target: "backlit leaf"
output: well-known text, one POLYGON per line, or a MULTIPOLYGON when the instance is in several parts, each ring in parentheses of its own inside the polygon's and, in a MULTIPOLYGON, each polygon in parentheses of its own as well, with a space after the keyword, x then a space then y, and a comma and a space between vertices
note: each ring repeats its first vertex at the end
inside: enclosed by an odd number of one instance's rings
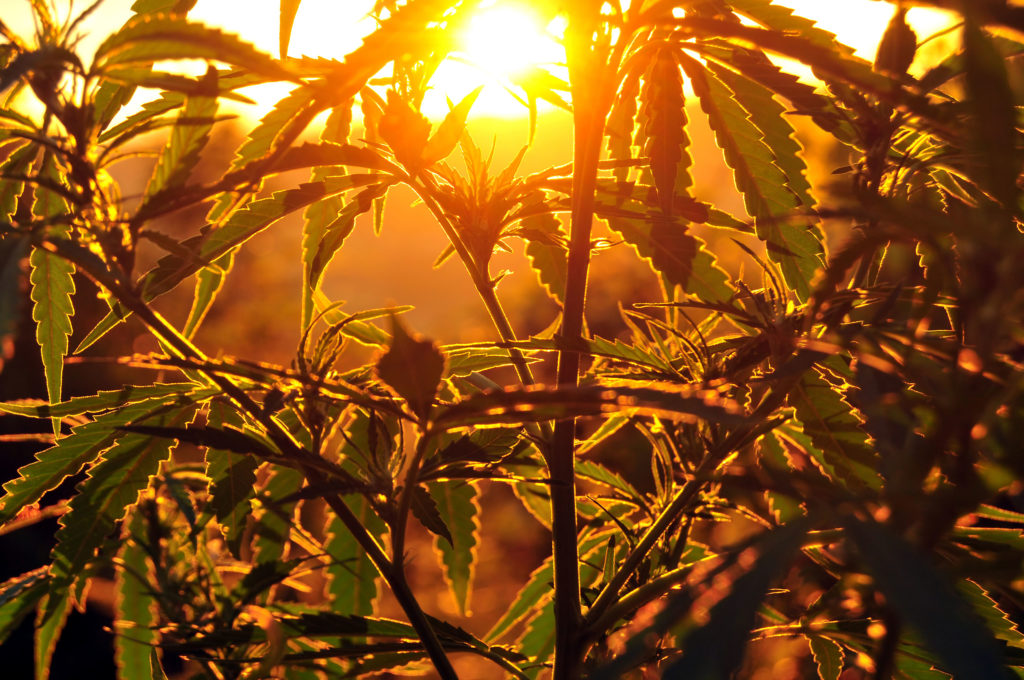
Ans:
POLYGON ((477 492, 473 482, 461 480, 429 483, 427 487, 436 504, 439 514, 451 533, 451 544, 441 540, 440 536, 436 537, 434 543, 436 549, 440 552, 446 576, 456 603, 462 615, 469 615, 469 607, 472 581, 475 569, 477 536, 480 529, 479 504, 476 499, 477 492))
MULTIPOLYGON (((380 576, 376 567, 342 521, 332 514, 326 526, 327 538, 323 546, 332 561, 327 570, 327 593, 335 612, 368 615, 373 613, 373 606, 378 594, 376 579, 380 576)), ((375 539, 380 540, 386 533, 387 527, 374 511, 368 500, 360 495, 348 495, 342 498, 354 515, 375 539)))
POLYGON ((843 654, 842 647, 830 639, 817 636, 813 636, 809 638, 810 647, 820 680, 838 680, 843 668, 843 654))
POLYGON ((150 570, 146 550, 132 536, 147 536, 147 527, 144 514, 136 511, 123 534, 122 546, 118 553, 115 572, 116 585, 115 652, 119 680, 151 680, 151 653, 158 638, 155 627, 156 617, 156 602, 148 578, 150 570))
MULTIPOLYGON (((32 317, 36 324, 36 338, 42 357, 48 398, 51 403, 60 402, 63 379, 63 362, 68 350, 74 311, 72 299, 75 289, 73 276, 75 269, 73 264, 41 248, 37 247, 32 249, 30 257, 31 273, 31 298, 33 302, 32 317)), ((37 185, 32 210, 33 214, 40 218, 53 220, 47 235, 58 238, 68 238, 71 234, 71 225, 60 219, 67 213, 68 207, 63 198, 55 192, 37 185)), ((51 181, 60 183, 60 177, 51 156, 47 155, 40 174, 51 181)), ((59 432, 59 422, 53 420, 54 433, 59 432)))
POLYGON ((19 626, 26 616, 34 610, 37 604, 47 593, 49 581, 48 567, 41 567, 34 570, 9 579, 0 585, 0 643, 6 640, 11 633, 19 626))
POLYGON ((736 185, 743 196, 747 212, 754 218, 758 237, 765 242, 769 257, 780 265, 785 281, 802 301, 808 298, 815 273, 824 266, 822 239, 817 227, 794 215, 802 203, 787 186, 787 177, 776 162, 773 152, 764 142, 763 134, 750 120, 747 113, 718 78, 695 60, 681 54, 681 63, 707 116, 727 165, 732 169, 736 185))
POLYGON ((448 113, 428 140, 423 150, 422 159, 425 164, 431 164, 444 159, 454 150, 465 130, 466 122, 469 112, 483 88, 481 85, 465 97, 455 106, 448 113))
POLYGON ((35 625, 35 648, 34 652, 35 674, 35 680, 48 680, 50 672, 50 665, 57 643, 66 623, 72 604, 70 593, 66 591, 51 591, 40 600, 35 625))
POLYGON ((878 456, 863 426, 863 418, 845 399, 843 394, 826 381, 816 369, 806 371, 790 392, 788 399, 803 427, 803 433, 809 437, 814 446, 808 452, 813 459, 819 459, 819 466, 828 476, 838 476, 843 483, 864 486, 877 490, 881 485, 878 456))
POLYGON ((150 199, 157 196, 163 192, 172 191, 184 185, 197 166, 201 151, 208 141, 217 109, 217 71, 211 65, 200 82, 200 91, 186 98, 185 103, 176 121, 166 145, 159 158, 146 190, 146 198, 150 199))
POLYGON ((288 50, 293 26, 296 15, 300 6, 301 0, 280 0, 280 7, 279 42, 279 54, 281 59, 285 59, 288 55, 288 50))
POLYGON ((150 63, 165 59, 212 59, 248 69, 275 79, 287 79, 292 76, 279 62, 238 37, 187 19, 183 15, 163 14, 148 14, 133 17, 124 26, 101 43, 94 56, 94 63, 104 69, 114 65, 133 63, 150 63))
MULTIPOLYGON (((57 544, 51 553, 52 561, 51 572, 58 588, 64 589, 80 578, 85 565, 91 560, 96 549, 124 515, 128 507, 136 502, 140 491, 146 488, 152 475, 156 474, 158 467, 169 455, 174 444, 171 440, 128 434, 118 439, 89 470, 88 477, 76 487, 76 494, 69 503, 69 510, 60 518, 60 527, 56 535, 57 544)), ((144 422, 168 426, 183 425, 195 415, 195 405, 180 406, 167 406, 147 416, 144 422)))
MULTIPOLYGON (((8 522, 24 507, 39 500, 45 493, 55 488, 67 477, 76 474, 86 465, 90 463, 124 434, 116 429, 119 425, 146 420, 151 415, 156 415, 167 406, 168 398, 154 397, 98 417, 95 421, 74 428, 71 433, 59 439, 56 445, 37 454, 35 461, 19 469, 19 477, 4 484, 5 495, 0 500, 0 524, 8 522)), ((197 400, 211 393, 196 392, 192 398, 197 400)))

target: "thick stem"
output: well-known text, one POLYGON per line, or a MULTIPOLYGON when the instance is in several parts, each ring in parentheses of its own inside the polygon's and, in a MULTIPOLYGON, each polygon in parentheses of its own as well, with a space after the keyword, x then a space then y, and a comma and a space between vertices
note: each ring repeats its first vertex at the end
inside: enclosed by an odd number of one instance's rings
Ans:
MULTIPOLYGON (((570 78, 573 82, 574 116, 574 153, 572 205, 567 275, 561 336, 566 343, 573 345, 583 335, 585 299, 590 258, 590 247, 598 169, 605 116, 601 105, 600 87, 587 82, 597 74, 587 72, 594 66, 588 58, 576 63, 570 59, 570 78)), ((577 541, 577 513, 574 472, 575 420, 567 419, 556 423, 550 452, 547 458, 551 488, 555 632, 555 654, 553 680, 569 680, 577 675, 581 651, 579 635, 582 620, 577 541)), ((563 351, 558 356, 557 380, 560 387, 575 387, 579 384, 580 354, 574 351, 563 351)))

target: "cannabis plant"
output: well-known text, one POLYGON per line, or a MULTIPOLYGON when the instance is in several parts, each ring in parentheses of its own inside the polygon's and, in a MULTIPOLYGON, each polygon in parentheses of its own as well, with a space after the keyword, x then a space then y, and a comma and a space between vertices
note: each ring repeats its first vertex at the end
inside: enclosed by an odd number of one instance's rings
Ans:
POLYGON ((3 485, 0 518, 4 533, 59 514, 50 561, 0 585, 0 637, 34 616, 36 677, 44 679, 70 609, 85 604, 91 584, 114 582, 114 635, 119 678, 162 678, 172 659, 200 678, 355 677, 386 671, 454 678, 466 655, 480 658, 479 678, 753 677, 785 654, 803 677, 998 678, 1024 675, 1024 637, 1016 628, 1022 594, 1022 490, 1024 294, 1019 106, 1021 11, 999 2, 916 1, 949 9, 957 44, 943 61, 914 69, 917 38, 897 6, 873 64, 804 17, 769 0, 575 1, 530 4, 545 20, 564 19, 565 71, 537 69, 511 86, 541 127, 540 99, 572 111, 572 162, 531 173, 494 165, 465 130, 475 93, 432 121, 421 106, 437 68, 455 48, 450 38, 480 7, 478 0, 379 0, 376 29, 343 60, 286 57, 299 0, 281 0, 281 58, 189 18, 191 0, 137 0, 125 22, 86 54, 79 39, 90 14, 33 0, 34 35, 0 24, 0 184, 4 333, 34 333, 45 372, 46 402, 6 397, 3 413, 44 421, 50 445, 3 485), (333 259, 355 229, 388 229, 383 205, 399 186, 415 195, 450 242, 441 259, 461 263, 494 328, 489 342, 442 346, 411 331, 401 308, 349 309, 322 290, 333 259), (231 346, 200 346, 197 334, 211 308, 232 314, 221 288, 248 241, 294 212, 300 216, 301 257, 294 354, 286 366, 233 355, 231 346), (483 512, 480 499, 503 484, 552 536, 547 556, 494 623, 434 613, 412 585, 415 522, 427 530, 455 604, 466 614, 484 538, 501 519, 483 512), (616 338, 591 334, 583 314, 591 255, 612 247, 629 250, 659 282, 660 296, 622 303, 622 331, 616 338), (153 378, 93 394, 65 394, 62 368, 71 357, 96 357, 96 342, 131 318, 154 339, 154 352, 122 358, 153 378), (250 129, 227 170, 212 180, 196 174, 225 100, 244 99, 242 88, 273 81, 292 89, 250 129), (550 330, 528 338, 497 293, 502 276, 491 255, 521 246, 559 317, 550 330), (740 215, 695 194, 690 116, 705 118, 743 202, 740 215), (842 150, 828 182, 811 180, 796 127, 842 150), (156 158, 141 196, 121 193, 117 164, 148 150, 156 158), (77 325, 72 294, 85 279, 98 291, 106 314, 95 325, 77 325), (375 350, 370 364, 355 367, 342 355, 358 344, 375 350), (745 274, 708 243, 740 247, 745 274), (199 78, 168 65, 183 59, 208 64, 199 78), (189 308, 168 307, 186 285, 194 290, 189 308), (77 481, 67 499, 51 493, 68 477, 77 481), (23 293, 32 323, 17 321, 23 293))

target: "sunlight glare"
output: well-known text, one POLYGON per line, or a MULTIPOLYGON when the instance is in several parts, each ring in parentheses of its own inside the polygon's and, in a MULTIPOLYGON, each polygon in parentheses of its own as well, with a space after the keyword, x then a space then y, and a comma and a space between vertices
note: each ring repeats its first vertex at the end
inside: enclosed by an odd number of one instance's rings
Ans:
POLYGON ((434 90, 424 99, 424 108, 430 115, 447 112, 446 99, 457 101, 478 86, 484 87, 473 109, 474 114, 501 117, 523 117, 526 111, 522 104, 505 90, 505 86, 535 67, 556 67, 565 61, 564 52, 557 38, 558 20, 545 29, 539 16, 522 2, 492 2, 469 20, 456 41, 456 53, 440 66, 432 82, 434 90))

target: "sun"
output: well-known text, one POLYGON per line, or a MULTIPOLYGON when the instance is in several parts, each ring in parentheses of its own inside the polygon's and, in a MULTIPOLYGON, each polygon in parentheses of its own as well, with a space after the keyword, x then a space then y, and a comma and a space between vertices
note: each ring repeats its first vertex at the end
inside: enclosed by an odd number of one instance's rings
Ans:
POLYGON ((456 101, 481 85, 483 90, 474 107, 474 114, 503 117, 517 117, 525 114, 522 104, 506 91, 507 87, 537 67, 559 72, 566 58, 559 39, 561 28, 557 19, 544 19, 535 7, 520 1, 497 1, 483 5, 459 30, 455 38, 455 50, 439 68, 432 81, 432 93, 424 101, 424 109, 447 107, 446 100, 456 101))
POLYGON ((540 23, 540 18, 527 7, 517 3, 496 4, 484 9, 470 20, 458 39, 459 50, 469 62, 499 78, 506 78, 521 74, 530 67, 561 60, 563 54, 558 44, 540 23))

